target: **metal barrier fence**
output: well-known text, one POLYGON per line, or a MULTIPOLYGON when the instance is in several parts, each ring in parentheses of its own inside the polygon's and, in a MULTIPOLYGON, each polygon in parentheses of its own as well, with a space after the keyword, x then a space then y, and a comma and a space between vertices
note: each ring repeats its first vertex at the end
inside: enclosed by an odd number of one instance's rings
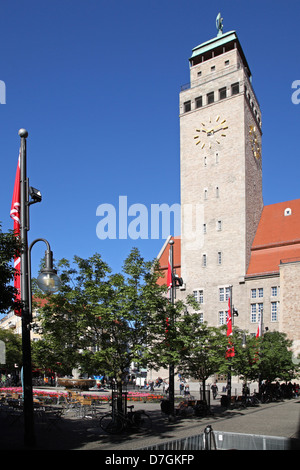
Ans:
POLYGON ((299 440, 282 437, 248 434, 243 434, 217 431, 213 431, 211 426, 207 426, 203 433, 154 445, 143 448, 138 450, 163 450, 167 451, 200 450, 285 450, 300 449, 300 444, 299 440))

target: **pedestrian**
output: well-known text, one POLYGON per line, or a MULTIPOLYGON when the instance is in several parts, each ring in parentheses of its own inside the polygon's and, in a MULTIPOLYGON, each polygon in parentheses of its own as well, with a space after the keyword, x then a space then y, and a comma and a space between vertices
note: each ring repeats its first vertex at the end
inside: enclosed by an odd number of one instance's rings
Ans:
POLYGON ((213 395, 213 399, 216 399, 218 391, 218 388, 215 382, 211 387, 211 388, 213 395))
POLYGON ((181 381, 179 387, 180 391, 180 395, 183 394, 184 390, 184 383, 185 382, 181 381))

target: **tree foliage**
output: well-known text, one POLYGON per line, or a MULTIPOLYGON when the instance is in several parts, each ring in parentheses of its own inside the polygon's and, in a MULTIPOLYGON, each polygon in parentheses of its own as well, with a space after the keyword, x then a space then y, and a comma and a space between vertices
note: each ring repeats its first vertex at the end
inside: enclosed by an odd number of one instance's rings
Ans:
POLYGON ((282 333, 266 333, 263 338, 258 339, 235 328, 231 340, 235 349, 235 355, 230 361, 226 359, 225 355, 228 344, 225 327, 213 328, 199 322, 199 313, 189 313, 189 309, 194 312, 200 308, 192 297, 188 296, 185 302, 181 301, 170 302, 166 287, 157 283, 160 274, 156 263, 145 261, 137 249, 133 249, 125 261, 121 273, 112 274, 109 267, 98 253, 87 259, 75 256, 72 264, 63 258, 57 265, 62 283, 60 292, 54 295, 40 296, 47 300, 40 309, 43 340, 35 344, 33 348, 34 363, 41 368, 54 370, 62 374, 71 374, 73 369, 80 369, 82 374, 94 375, 103 374, 115 379, 120 387, 133 363, 140 367, 155 368, 168 367, 172 363, 177 370, 202 382, 204 386, 207 379, 214 374, 231 372, 248 380, 286 378, 293 369, 289 342, 282 333))
MULTIPOLYGON (((185 314, 178 323, 178 330, 182 343, 180 358, 180 369, 183 373, 196 379, 202 383, 203 390, 205 390, 205 384, 207 379, 214 374, 218 373, 224 361, 227 342, 221 328, 210 327, 205 323, 200 323, 198 313, 185 314)), ((206 399, 204 394, 204 400, 206 399)))
POLYGON ((292 345, 292 341, 287 339, 287 335, 281 332, 275 331, 271 332, 269 331, 259 338, 234 328, 232 339, 235 349, 235 355, 230 362, 231 370, 233 374, 237 375, 245 380, 258 381, 266 380, 271 382, 275 380, 289 380, 297 375, 297 366, 293 363, 292 345))
POLYGON ((5 348, 5 362, 2 364, 0 364, 1 368, 3 368, 10 371, 15 370, 16 366, 21 368, 22 362, 22 343, 21 336, 9 330, 0 329, 0 341, 4 342, 5 348))
POLYGON ((168 302, 163 294, 165 288, 158 285, 157 281, 159 274, 153 263, 144 261, 137 249, 133 249, 124 263, 121 273, 113 274, 98 253, 86 260, 75 256, 73 266, 65 259, 58 264, 62 284, 62 288, 58 294, 47 296, 46 304, 41 308, 41 323, 44 339, 49 349, 49 357, 62 364, 61 369, 68 364, 70 373, 73 368, 80 368, 82 373, 95 374, 100 372, 115 378, 118 383, 122 382, 132 362, 142 365, 146 364, 146 353, 157 317, 168 302))
POLYGON ((297 366, 293 363, 291 345, 292 347, 292 341, 288 339, 286 334, 276 331, 272 332, 267 332, 263 335, 260 346, 259 355, 259 371, 261 379, 271 382, 277 379, 286 381, 291 379, 296 376, 297 366))

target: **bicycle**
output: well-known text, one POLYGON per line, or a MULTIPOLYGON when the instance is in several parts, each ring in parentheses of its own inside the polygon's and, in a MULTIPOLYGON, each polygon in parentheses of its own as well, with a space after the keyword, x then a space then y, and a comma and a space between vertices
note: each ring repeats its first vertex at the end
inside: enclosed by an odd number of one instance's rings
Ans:
POLYGON ((148 430, 152 428, 152 421, 149 415, 143 410, 139 410, 133 411, 134 405, 126 407, 130 411, 126 414, 116 410, 114 410, 110 413, 108 413, 101 417, 99 424, 102 429, 106 432, 110 434, 119 434, 128 429, 133 429, 148 430))

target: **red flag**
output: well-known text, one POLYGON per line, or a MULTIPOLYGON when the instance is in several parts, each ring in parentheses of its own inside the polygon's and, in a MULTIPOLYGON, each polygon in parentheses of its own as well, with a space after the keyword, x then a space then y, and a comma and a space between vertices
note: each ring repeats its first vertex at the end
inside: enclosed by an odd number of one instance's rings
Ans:
MULTIPOLYGON (((10 216, 14 221, 14 232, 16 237, 20 237, 20 156, 19 156, 17 169, 16 173, 14 189, 11 208, 10 216)), ((19 254, 15 256, 14 263, 15 272, 14 277, 14 286, 17 290, 15 298, 16 303, 21 301, 21 272, 20 268, 21 260, 19 254)), ((14 313, 18 316, 22 316, 20 310, 16 308, 14 313)))
MULTIPOLYGON (((261 335, 261 320, 258 324, 257 332, 256 335, 256 339, 258 339, 261 335)), ((256 351, 254 355, 254 357, 253 362, 257 362, 259 359, 259 351, 256 351)))
MULTIPOLYGON (((170 289, 172 288, 172 272, 170 258, 170 250, 169 252, 168 264, 167 279, 167 285, 168 289, 170 292, 170 300, 171 298, 171 293, 170 289)), ((166 329, 165 327, 166 338, 168 338, 169 330, 170 326, 170 322, 168 316, 166 319, 166 329)))
MULTIPOLYGON (((228 303, 228 308, 226 321, 227 323, 227 337, 229 337, 232 335, 232 318, 230 301, 230 297, 229 296, 228 303)), ((229 344, 227 348, 226 354, 226 358, 233 357, 234 357, 235 353, 234 348, 230 339, 230 338, 228 340, 229 344)))

